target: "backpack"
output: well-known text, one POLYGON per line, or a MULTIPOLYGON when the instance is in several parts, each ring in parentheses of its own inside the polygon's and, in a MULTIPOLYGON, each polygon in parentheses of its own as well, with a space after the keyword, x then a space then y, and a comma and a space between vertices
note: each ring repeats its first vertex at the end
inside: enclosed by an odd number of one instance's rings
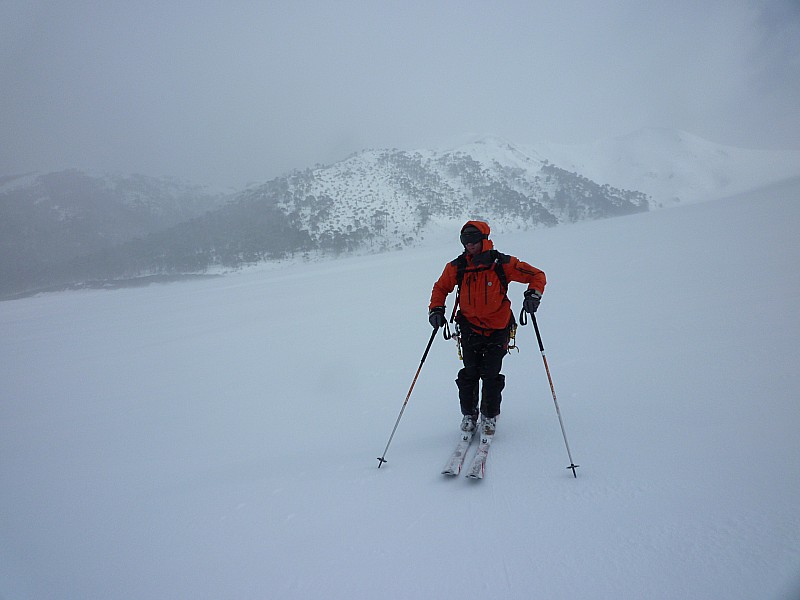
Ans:
MULTIPOLYGON (((505 293, 508 289, 508 282, 503 265, 510 261, 510 256, 502 253, 494 249, 489 251, 493 266, 499 280, 505 293)), ((457 278, 457 286, 460 290, 464 275, 467 269, 467 264, 466 255, 463 253, 451 262, 457 269, 456 280, 457 278)))
MULTIPOLYGON (((489 251, 493 267, 498 278, 507 297, 508 281, 503 265, 509 263, 511 257, 493 249, 489 251)), ((467 266, 466 255, 463 253, 451 262, 457 269, 456 277, 457 285, 456 304, 453 310, 453 316, 452 321, 455 316, 458 309, 458 300, 460 297, 460 289, 467 266)), ((510 353, 511 349, 518 349, 515 343, 515 336, 517 328, 517 324, 512 311, 507 331, 508 331, 509 339, 506 345, 506 349, 510 353)), ((456 327, 456 336, 461 336, 457 322, 456 327)), ((459 357, 462 361, 461 351, 459 346, 459 357)), ((491 268, 487 266, 486 269, 491 268)))

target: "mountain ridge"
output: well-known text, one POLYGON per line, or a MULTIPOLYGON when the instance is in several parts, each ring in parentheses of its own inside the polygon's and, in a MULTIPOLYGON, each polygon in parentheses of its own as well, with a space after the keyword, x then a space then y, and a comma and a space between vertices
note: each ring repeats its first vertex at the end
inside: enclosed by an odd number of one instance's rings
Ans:
POLYGON ((113 179, 94 178, 79 171, 0 177, 0 227, 4 227, 0 258, 0 295, 84 281, 229 270, 270 260, 392 250, 427 243, 471 218, 489 220, 494 232, 515 231, 623 215, 721 197, 800 174, 800 153, 743 150, 716 145, 684 132, 667 130, 643 130, 625 137, 578 147, 535 147, 514 143, 497 136, 480 136, 448 149, 364 149, 330 165, 298 170, 227 196, 167 180, 135 176, 113 179))
POLYGON ((645 128, 622 136, 605 139, 586 144, 541 144, 536 147, 565 169, 575 170, 590 178, 607 182, 615 186, 642 191, 652 197, 654 209, 717 199, 753 190, 763 186, 800 175, 800 151, 749 149, 714 143, 686 131, 663 128, 645 128))

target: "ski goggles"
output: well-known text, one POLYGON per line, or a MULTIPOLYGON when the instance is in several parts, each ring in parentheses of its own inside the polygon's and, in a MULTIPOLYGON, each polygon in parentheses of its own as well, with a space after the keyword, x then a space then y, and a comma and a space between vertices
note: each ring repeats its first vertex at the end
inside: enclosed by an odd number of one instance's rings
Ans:
POLYGON ((469 230, 460 234, 460 238, 461 244, 465 246, 468 244, 474 244, 480 242, 488 236, 477 230, 469 230))

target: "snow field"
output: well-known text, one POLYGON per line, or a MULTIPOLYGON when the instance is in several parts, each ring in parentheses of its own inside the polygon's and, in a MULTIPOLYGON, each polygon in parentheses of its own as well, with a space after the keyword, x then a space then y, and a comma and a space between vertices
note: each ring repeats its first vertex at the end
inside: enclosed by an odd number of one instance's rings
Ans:
MULTIPOLYGON (((538 319, 579 478, 573 479, 532 326, 517 332, 521 352, 508 356, 503 411, 483 482, 446 478, 438 474, 457 438, 458 408, 453 380, 459 367, 454 344, 436 337, 381 470, 376 467, 430 335, 425 311, 432 282, 459 251, 456 238, 416 250, 233 274, 222 278, 134 289, 64 293, 0 303, 0 598, 460 598, 485 591, 493 597, 561 599, 796 598, 800 587, 800 452, 797 357, 800 326, 795 300, 800 292, 797 183, 735 198, 610 220, 493 237, 497 248, 545 269, 550 280, 538 319)), ((512 283, 511 298, 518 312, 524 287, 512 283)))

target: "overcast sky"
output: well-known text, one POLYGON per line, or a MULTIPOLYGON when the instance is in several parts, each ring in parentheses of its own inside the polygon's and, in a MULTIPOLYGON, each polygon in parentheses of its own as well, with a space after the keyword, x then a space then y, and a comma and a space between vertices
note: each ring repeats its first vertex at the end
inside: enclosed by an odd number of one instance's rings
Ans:
POLYGON ((236 187, 266 180, 290 170, 334 162, 362 148, 420 148, 441 146, 466 134, 494 134, 525 144, 541 141, 573 143, 626 134, 643 127, 679 128, 716 142, 752 148, 800 149, 800 2, 796 0, 678 0, 646 3, 641 0, 465 1, 408 0, 380 1, 97 0, 30 1, 2 0, 0 14, 0 175, 67 168, 174 176, 195 182, 236 187))

